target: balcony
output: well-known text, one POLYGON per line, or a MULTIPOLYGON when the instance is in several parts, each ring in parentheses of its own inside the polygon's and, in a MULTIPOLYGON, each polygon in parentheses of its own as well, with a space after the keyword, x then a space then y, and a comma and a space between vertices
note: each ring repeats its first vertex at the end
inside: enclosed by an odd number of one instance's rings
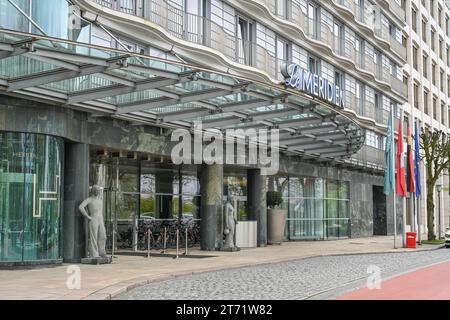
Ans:
MULTIPOLYGON (((282 63, 287 61, 278 60, 275 55, 256 43, 240 39, 214 22, 202 16, 187 13, 163 1, 151 0, 146 1, 144 7, 136 6, 137 1, 117 0, 93 0, 102 6, 125 13, 140 16, 162 27, 169 33, 176 38, 215 49, 233 62, 254 67, 265 72, 271 77, 278 80, 282 80, 279 70, 282 63)), ((385 69, 380 71, 379 66, 375 64, 371 58, 356 52, 355 45, 344 38, 335 36, 332 29, 328 25, 320 24, 316 20, 306 17, 300 6, 293 4, 289 20, 305 32, 306 36, 315 41, 319 41, 329 47, 336 55, 350 60, 359 68, 373 74, 377 80, 390 83, 391 79, 385 69)), ((276 8, 273 1, 265 0, 267 7, 275 13, 276 8)), ((391 86, 402 92, 407 90, 403 85, 396 83, 391 86)), ((343 1, 346 5, 354 1, 343 1)))
POLYGON ((390 40, 391 49, 397 54, 404 60, 406 61, 407 59, 407 52, 406 48, 403 44, 393 37, 391 35, 390 40))
POLYGON ((406 19, 406 16, 405 9, 400 6, 395 0, 390 0, 392 1, 388 1, 390 10, 395 14, 403 21, 407 20, 406 19))
POLYGON ((375 25, 374 32, 377 37, 389 43, 390 41, 390 35, 389 28, 386 27, 381 24, 381 21, 377 21, 375 25))
POLYGON ((356 5, 354 0, 334 0, 334 2, 341 6, 345 7, 347 10, 353 14, 355 14, 355 11, 356 5))
POLYGON ((406 99, 408 98, 408 90, 407 86, 403 81, 392 75, 390 76, 391 80, 392 81, 390 81, 392 89, 406 99))
POLYGON ((384 171, 386 167, 385 160, 385 154, 383 150, 379 149, 366 145, 361 148, 359 152, 351 157, 350 162, 367 167, 370 167, 375 169, 384 171))

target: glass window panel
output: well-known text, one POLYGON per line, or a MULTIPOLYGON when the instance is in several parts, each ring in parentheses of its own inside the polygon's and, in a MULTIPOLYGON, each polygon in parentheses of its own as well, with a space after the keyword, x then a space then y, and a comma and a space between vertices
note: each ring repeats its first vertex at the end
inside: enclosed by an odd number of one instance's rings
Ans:
POLYGON ((61 259, 61 217, 62 187, 63 141, 58 138, 43 135, 12 133, 0 133, 0 262, 25 262, 61 259))

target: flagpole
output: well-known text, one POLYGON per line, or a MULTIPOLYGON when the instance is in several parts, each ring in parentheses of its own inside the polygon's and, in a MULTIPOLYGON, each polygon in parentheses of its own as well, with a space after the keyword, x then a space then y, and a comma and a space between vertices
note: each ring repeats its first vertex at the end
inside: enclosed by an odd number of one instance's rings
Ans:
MULTIPOLYGON (((421 218, 421 191, 420 193, 421 187, 421 176, 419 173, 417 176, 418 180, 419 178, 416 188, 419 192, 416 192, 417 204, 417 218, 418 240, 420 246, 422 241, 421 218)), ((415 135, 419 136, 419 121, 420 120, 416 119, 415 124, 415 135)), ((421 163, 420 160, 420 156, 419 159, 416 159, 415 162, 419 169, 418 171, 420 174, 420 167, 421 163)), ((415 138, 418 142, 419 137, 415 137, 415 138)), ((417 146, 417 143, 415 143, 415 150, 417 146)), ((418 153, 416 150, 415 155, 418 153)), ((415 158, 417 158, 416 155, 415 158)))
POLYGON ((402 197, 403 202, 402 211, 402 221, 403 225, 402 232, 402 244, 403 248, 406 248, 406 221, 407 223, 406 214, 407 209, 406 211, 407 206, 406 201, 406 197, 402 197))
MULTIPOLYGON (((392 132, 391 137, 391 149, 392 147, 391 155, 391 169, 394 170, 394 178, 395 176, 395 172, 396 168, 395 163, 395 143, 394 116, 394 110, 392 110, 391 115, 392 132)), ((396 241, 397 235, 397 218, 396 201, 397 197, 396 192, 396 187, 394 182, 393 195, 393 204, 394 224, 394 249, 397 249, 396 241)))
POLYGON ((409 184, 410 192, 410 211, 409 209, 410 221, 411 227, 410 232, 415 232, 415 190, 412 190, 411 185, 412 183, 415 187, 415 173, 414 160, 411 165, 411 159, 414 159, 414 152, 412 136, 412 131, 414 128, 413 124, 414 122, 414 111, 412 111, 411 116, 408 121, 408 142, 407 151, 409 147, 409 155, 407 161, 409 165, 410 185, 409 184))
MULTIPOLYGON (((406 206, 407 208, 406 201, 406 196, 405 196, 403 197, 402 198, 402 247, 405 248, 406 246, 406 206)), ((404 121, 404 109, 402 109, 401 115, 401 119, 402 125, 404 121)), ((404 163, 406 169, 406 156, 403 154, 401 155, 402 159, 405 159, 404 163)), ((403 133, 402 131, 401 137, 403 137, 403 133)), ((398 139, 400 139, 400 133, 399 134, 398 139)), ((403 130, 403 125, 402 126, 402 130, 403 130)), ((404 152, 404 150, 401 151, 404 152)), ((406 188, 406 183, 405 186, 406 188)))

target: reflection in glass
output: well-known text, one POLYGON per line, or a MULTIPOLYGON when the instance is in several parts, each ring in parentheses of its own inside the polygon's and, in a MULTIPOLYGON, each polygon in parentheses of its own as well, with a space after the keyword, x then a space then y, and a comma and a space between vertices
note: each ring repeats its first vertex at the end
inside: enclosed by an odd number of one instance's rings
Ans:
POLYGON ((284 183, 286 178, 273 178, 274 184, 276 190, 282 191, 286 209, 288 210, 288 219, 286 229, 286 239, 291 240, 319 240, 349 237, 349 182, 344 182, 312 178, 289 177, 287 180, 289 188, 287 194, 284 188, 280 188, 284 183))
POLYGON ((63 156, 64 144, 62 139, 43 135, 12 133, 0 133, 0 262, 18 262, 51 261, 61 259, 61 250, 60 239, 61 235, 62 179, 63 156))

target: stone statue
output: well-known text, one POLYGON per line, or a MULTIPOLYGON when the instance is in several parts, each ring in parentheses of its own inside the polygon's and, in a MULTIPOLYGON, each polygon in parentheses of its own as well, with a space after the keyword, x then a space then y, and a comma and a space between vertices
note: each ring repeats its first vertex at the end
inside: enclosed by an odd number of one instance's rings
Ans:
POLYGON ((89 240, 88 251, 90 258, 106 257, 106 233, 104 221, 103 216, 103 192, 102 188, 98 186, 93 186, 93 195, 85 200, 80 204, 79 209, 83 216, 89 220, 89 240))
POLYGON ((224 249, 231 250, 229 249, 233 250, 236 249, 234 239, 237 221, 236 213, 234 207, 230 198, 229 197, 225 205, 224 212, 224 230, 225 240, 224 249))

